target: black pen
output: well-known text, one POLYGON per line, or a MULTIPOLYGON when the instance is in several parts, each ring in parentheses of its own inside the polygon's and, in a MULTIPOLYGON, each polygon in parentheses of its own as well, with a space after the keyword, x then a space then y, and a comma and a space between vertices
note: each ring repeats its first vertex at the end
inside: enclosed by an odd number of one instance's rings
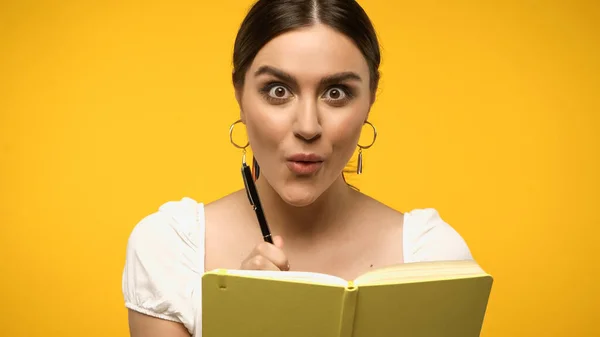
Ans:
POLYGON ((242 174, 244 182, 245 187, 249 201, 255 212, 263 237, 264 241, 273 244, 272 238, 260 201, 256 188, 250 167, 248 167, 244 161, 242 164, 242 174))

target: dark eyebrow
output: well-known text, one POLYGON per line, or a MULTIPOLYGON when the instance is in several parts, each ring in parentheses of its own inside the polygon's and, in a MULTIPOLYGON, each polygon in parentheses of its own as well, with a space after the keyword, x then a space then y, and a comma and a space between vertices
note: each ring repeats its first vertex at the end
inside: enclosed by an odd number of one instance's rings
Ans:
POLYGON ((357 74, 353 72, 341 72, 343 73, 339 73, 328 76, 324 78, 320 81, 320 86, 322 87, 326 87, 345 81, 352 80, 360 82, 362 82, 362 78, 357 74))
POLYGON ((296 87, 298 86, 298 82, 295 77, 280 70, 270 66, 262 66, 254 73, 255 77, 257 77, 264 74, 268 74, 271 75, 296 87))
MULTIPOLYGON (((361 82, 362 78, 358 74, 354 72, 343 72, 324 77, 320 81, 320 86, 325 87, 345 81, 352 80, 361 82)), ((273 67, 269 66, 261 66, 255 73, 255 77, 265 74, 269 74, 289 83, 297 88, 298 82, 295 77, 285 72, 273 67)))

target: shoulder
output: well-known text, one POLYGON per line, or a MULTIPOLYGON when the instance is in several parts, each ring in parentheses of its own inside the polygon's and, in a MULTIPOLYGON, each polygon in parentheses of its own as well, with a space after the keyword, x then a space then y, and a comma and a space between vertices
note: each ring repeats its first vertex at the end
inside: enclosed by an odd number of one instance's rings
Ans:
POLYGON ((460 234, 451 226, 443 220, 437 210, 430 208, 417 209, 404 213, 403 234, 404 259, 406 263, 415 262, 450 260, 472 260, 473 258, 467 244, 460 234))
POLYGON ((191 250, 197 250, 202 244, 202 238, 204 222, 204 206, 190 198, 184 198, 177 201, 169 201, 160 205, 156 211, 142 218, 133 228, 129 236, 127 243, 127 262, 131 262, 133 258, 146 258, 150 257, 163 260, 162 256, 166 253, 185 251, 182 247, 187 247, 191 250))
POLYGON ((178 201, 170 201, 163 204, 159 207, 157 211, 150 214, 145 217, 135 225, 128 239, 127 248, 128 253, 142 254, 146 253, 151 254, 155 254, 156 248, 161 248, 170 251, 177 249, 182 245, 187 245, 191 249, 197 250, 201 243, 203 221, 203 205, 189 198, 184 198, 178 201))
POLYGON ((184 198, 178 201, 172 201, 162 204, 157 211, 146 216, 133 227, 127 243, 125 265, 122 278, 122 289, 126 307, 135 311, 152 316, 181 323, 191 332, 193 329, 198 303, 192 299, 198 295, 203 267, 203 205, 189 198, 184 198))

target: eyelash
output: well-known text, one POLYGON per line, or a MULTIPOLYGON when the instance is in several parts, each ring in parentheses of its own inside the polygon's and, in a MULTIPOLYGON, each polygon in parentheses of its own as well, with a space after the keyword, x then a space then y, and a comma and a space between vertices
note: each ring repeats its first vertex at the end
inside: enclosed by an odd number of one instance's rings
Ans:
POLYGON ((269 103, 280 104, 285 103, 286 99, 272 97, 269 94, 272 89, 276 87, 281 87, 285 89, 288 93, 292 91, 285 85, 281 83, 275 82, 271 82, 264 86, 260 91, 262 95, 269 103))
MULTIPOLYGON (((269 102, 275 104, 282 104, 286 102, 288 98, 276 98, 269 95, 270 92, 273 88, 280 87, 284 88, 287 92, 291 94, 289 87, 282 83, 278 82, 272 82, 267 84, 262 88, 260 90, 261 95, 269 102)), ((334 89, 340 90, 344 94, 344 98, 340 99, 325 99, 329 103, 333 103, 337 105, 343 105, 354 97, 354 93, 351 88, 346 85, 340 84, 329 86, 325 92, 326 93, 334 89)))

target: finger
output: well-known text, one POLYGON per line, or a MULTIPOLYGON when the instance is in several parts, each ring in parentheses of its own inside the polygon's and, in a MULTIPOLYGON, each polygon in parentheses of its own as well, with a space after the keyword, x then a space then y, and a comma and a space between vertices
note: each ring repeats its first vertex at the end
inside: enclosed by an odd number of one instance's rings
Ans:
MULTIPOLYGON (((280 236, 274 236, 273 238, 273 242, 275 246, 282 250, 283 250, 283 248, 284 242, 282 237, 280 236)), ((286 265, 280 270, 288 271, 290 270, 290 266, 289 262, 290 261, 286 261, 286 265)), ((285 259, 287 260, 287 258, 285 259)))
POLYGON ((273 236, 273 244, 277 247, 281 249, 283 249, 283 246, 284 242, 282 237, 275 235, 277 236, 273 236))
POLYGON ((267 258, 261 255, 254 255, 248 259, 243 262, 242 267, 243 270, 269 270, 278 271, 281 269, 274 264, 267 258))
MULTIPOLYGON (((267 243, 263 242, 256 246, 255 253, 252 255, 260 255, 266 258, 272 263, 277 266, 281 270, 289 270, 289 265, 288 260, 285 254, 282 249, 272 244, 267 243)), ((284 242, 279 237, 280 242, 284 242)))

